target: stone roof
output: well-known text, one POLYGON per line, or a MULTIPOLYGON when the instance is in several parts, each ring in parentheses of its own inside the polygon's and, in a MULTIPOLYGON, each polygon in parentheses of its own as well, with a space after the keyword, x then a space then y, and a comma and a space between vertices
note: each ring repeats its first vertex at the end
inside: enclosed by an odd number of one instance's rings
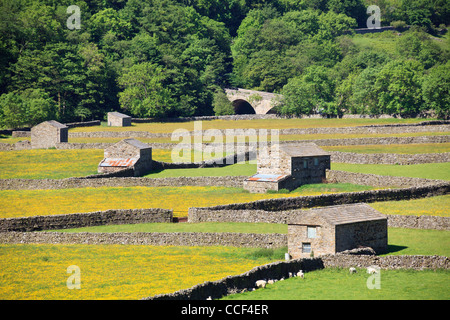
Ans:
POLYGON ((283 152, 292 157, 301 157, 320 156, 324 156, 331 155, 313 143, 303 143, 305 144, 287 145, 280 145, 279 149, 283 152))
POLYGON ((145 149, 152 148, 149 145, 138 140, 130 138, 131 139, 125 139, 121 141, 124 142, 133 146, 139 149, 145 149))
POLYGON ((387 219, 387 217, 371 207, 367 204, 361 203, 359 204, 355 204, 332 206, 320 208, 316 208, 307 210, 299 210, 289 218, 288 224, 307 225, 320 225, 319 220, 321 220, 331 225, 341 225, 367 221, 382 220, 387 219))
POLYGON ((109 112, 108 115, 110 115, 120 118, 131 118, 130 116, 117 112, 109 112))
POLYGON ((36 127, 42 125, 46 124, 52 126, 56 128, 65 129, 63 128, 68 128, 67 126, 58 122, 54 120, 49 120, 51 121, 46 121, 41 123, 37 125, 36 126, 36 127))

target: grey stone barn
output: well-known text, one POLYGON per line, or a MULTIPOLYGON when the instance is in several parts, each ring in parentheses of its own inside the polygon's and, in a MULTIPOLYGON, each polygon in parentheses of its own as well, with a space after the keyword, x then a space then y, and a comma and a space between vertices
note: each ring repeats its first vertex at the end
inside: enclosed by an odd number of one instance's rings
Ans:
POLYGON ((131 168, 134 172, 134 176, 142 176, 151 170, 153 162, 152 159, 152 149, 150 146, 135 139, 125 139, 104 150, 104 158, 100 163, 98 167, 98 173, 112 173, 131 168))
POLYGON ((43 122, 31 128, 31 147, 34 149, 44 148, 42 149, 52 148, 56 147, 57 144, 62 143, 68 143, 68 127, 65 125, 53 120, 43 122))
POLYGON ((108 126, 124 127, 131 126, 132 124, 132 119, 130 116, 117 112, 110 112, 107 114, 107 118, 108 126))
POLYGON ((378 253, 382 253, 387 250, 388 238, 388 226, 387 217, 363 202, 362 204, 357 204, 334 206, 304 210, 300 210, 288 220, 288 249, 289 253, 293 259, 324 255, 325 254, 334 254, 342 251, 365 247, 370 247, 378 253))
POLYGON ((254 193, 263 193, 269 190, 279 191, 281 189, 293 190, 304 184, 321 183, 326 179, 326 169, 330 170, 331 160, 331 156, 326 152, 313 143, 304 143, 306 144, 288 145, 276 145, 268 148, 263 152, 258 152, 257 167, 257 174, 244 181, 244 188, 254 193))

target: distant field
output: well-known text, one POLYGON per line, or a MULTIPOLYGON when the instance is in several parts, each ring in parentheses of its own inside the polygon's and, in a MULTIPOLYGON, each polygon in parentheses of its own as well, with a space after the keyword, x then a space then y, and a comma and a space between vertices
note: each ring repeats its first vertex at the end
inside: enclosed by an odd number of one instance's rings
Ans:
POLYGON ((199 283, 218 280, 230 275, 241 274, 257 266, 275 261, 281 258, 285 251, 275 252, 276 256, 260 254, 260 249, 224 247, 192 247, 105 245, 6 245, 0 244, 0 277, 1 281, 0 300, 116 300, 139 299, 163 293, 168 293, 191 287, 199 283), (73 265, 79 266, 81 274, 81 290, 69 290, 66 283, 70 275, 66 272, 68 267, 73 265))
POLYGON ((378 165, 374 164, 353 164, 331 163, 331 169, 333 170, 344 171, 373 174, 389 176, 397 176, 412 177, 443 180, 450 180, 450 161, 445 163, 416 164, 414 165, 386 165, 382 164, 378 165))
POLYGON ((240 188, 210 187, 190 187, 186 186, 174 187, 142 187, 90 188, 50 190, 0 190, 0 217, 4 218, 75 213, 80 212, 89 212, 113 209, 125 209, 154 208, 173 209, 175 217, 186 216, 190 207, 203 207, 240 202, 248 202, 263 199, 288 197, 329 193, 370 190, 372 187, 347 184, 331 184, 321 185, 308 185, 286 194, 279 193, 261 194, 252 194, 240 188))
MULTIPOLYGON (((371 125, 406 123, 414 123, 423 122, 425 119, 397 119, 394 118, 390 119, 269 119, 247 120, 220 120, 202 121, 202 130, 215 129, 278 129, 301 128, 334 127, 345 127, 371 125)), ((194 122, 182 122, 164 123, 156 122, 152 123, 134 124, 130 127, 109 127, 105 126, 83 127, 71 129, 70 132, 84 132, 107 131, 145 131, 159 133, 171 133, 175 130, 180 129, 185 129, 189 131, 194 131, 194 122)))

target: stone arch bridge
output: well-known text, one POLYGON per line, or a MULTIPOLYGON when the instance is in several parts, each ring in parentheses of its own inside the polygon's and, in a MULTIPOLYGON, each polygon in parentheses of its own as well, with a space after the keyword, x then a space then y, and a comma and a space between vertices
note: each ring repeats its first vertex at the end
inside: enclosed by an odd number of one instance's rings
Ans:
POLYGON ((225 92, 228 98, 233 104, 236 114, 257 114, 261 115, 273 113, 272 109, 280 102, 281 95, 277 94, 259 91, 249 90, 237 88, 233 89, 226 88, 225 92))

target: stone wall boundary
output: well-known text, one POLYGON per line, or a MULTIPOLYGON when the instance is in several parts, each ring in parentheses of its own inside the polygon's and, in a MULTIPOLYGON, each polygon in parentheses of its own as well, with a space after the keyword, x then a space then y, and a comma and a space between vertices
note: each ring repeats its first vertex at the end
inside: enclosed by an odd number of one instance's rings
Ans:
MULTIPOLYGON (((432 132, 448 132, 450 128, 450 122, 437 124, 433 123, 409 124, 385 125, 360 126, 348 127, 328 127, 306 128, 299 128, 279 129, 279 135, 292 135, 331 134, 388 134, 409 133, 432 132)), ((172 133, 157 133, 145 131, 94 131, 90 132, 69 132, 69 138, 168 138, 172 137, 172 133)), ((216 131, 203 130, 201 131, 192 131, 179 135, 194 135, 213 136, 217 134, 216 131)), ((258 135, 261 130, 268 133, 267 129, 254 129, 254 133, 258 135)), ((224 135, 226 134, 225 129, 217 129, 224 135)))
POLYGON ((142 223, 171 223, 173 220, 173 210, 154 208, 148 209, 128 209, 112 210, 84 213, 63 214, 59 215, 37 216, 13 218, 6 218, 0 219, 0 233, 21 232, 29 232, 45 230, 67 229, 93 226, 142 223))
POLYGON ((301 270, 305 273, 326 268, 366 268, 373 265, 379 266, 383 270, 390 270, 407 269, 420 270, 429 269, 434 270, 441 269, 448 270, 450 267, 450 258, 443 256, 384 256, 337 254, 335 255, 328 255, 317 258, 305 258, 294 260, 276 262, 256 267, 247 272, 233 276, 229 276, 213 282, 205 282, 186 289, 167 294, 162 294, 144 298, 144 300, 195 300, 218 299, 228 295, 241 292, 250 291, 256 288, 255 281, 262 280, 281 280, 291 277, 301 270))
POLYGON ((0 232, 0 243, 9 244, 80 244, 97 245, 101 244, 116 245, 172 246, 227 246, 257 248, 278 248, 287 246, 287 235, 283 234, 220 233, 187 232, 177 233, 147 233, 143 232, 129 233, 94 233, 84 232, 76 233, 54 232, 0 232))
MULTIPOLYGON (((297 210, 279 211, 249 210, 209 210, 206 208, 191 208, 189 211, 188 222, 192 223, 211 222, 226 222, 249 223, 264 223, 287 224, 291 216, 297 214, 297 210)), ((386 215, 388 218, 388 227, 414 229, 448 230, 450 230, 450 217, 432 216, 392 215, 386 215)))
POLYGON ((446 182, 426 186, 392 189, 385 189, 343 193, 327 194, 312 196, 290 197, 259 200, 245 203, 239 203, 224 205, 202 208, 189 208, 189 221, 192 222, 200 220, 199 216, 203 212, 227 212, 228 210, 235 211, 242 211, 251 210, 254 212, 260 210, 265 211, 280 212, 298 209, 336 205, 359 203, 366 203, 386 201, 393 201, 417 199, 448 194, 450 191, 450 182, 446 182))
POLYGON ((37 190, 60 189, 85 188, 120 187, 132 187, 136 186, 155 187, 170 187, 193 186, 213 186, 237 188, 242 188, 243 182, 249 176, 233 176, 211 177, 200 177, 179 177, 157 178, 123 177, 112 177, 108 178, 102 177, 88 178, 90 177, 78 178, 56 179, 43 179, 39 180, 29 179, 0 179, 0 190, 37 190))
MULTIPOLYGON (((397 137, 380 137, 358 138, 332 139, 312 139, 289 141, 280 141, 282 145, 298 144, 303 143, 314 143, 320 146, 338 146, 361 145, 373 145, 396 144, 413 144, 436 143, 450 143, 450 135, 438 135, 436 136, 397 137)), ((56 149, 64 150, 81 149, 104 149, 113 145, 115 143, 75 143, 70 142, 66 143, 60 143, 56 145, 56 149)), ((16 143, 0 143, 0 151, 11 151, 16 150, 31 149, 31 145, 27 146, 22 142, 18 142, 16 143)), ((155 143, 148 143, 153 149, 172 149, 176 147, 180 147, 180 143, 155 143)), ((121 134, 117 138, 137 138, 148 138, 146 134, 140 135, 132 132, 128 134, 121 134)), ((213 143, 202 143, 203 148, 208 146, 213 147, 217 145, 213 143)), ((236 147, 242 145, 239 143, 232 144, 236 147)), ((223 144, 225 150, 227 144, 223 144)), ((69 131, 69 137, 71 134, 69 131)), ((94 136, 90 138, 95 138, 94 136)))

